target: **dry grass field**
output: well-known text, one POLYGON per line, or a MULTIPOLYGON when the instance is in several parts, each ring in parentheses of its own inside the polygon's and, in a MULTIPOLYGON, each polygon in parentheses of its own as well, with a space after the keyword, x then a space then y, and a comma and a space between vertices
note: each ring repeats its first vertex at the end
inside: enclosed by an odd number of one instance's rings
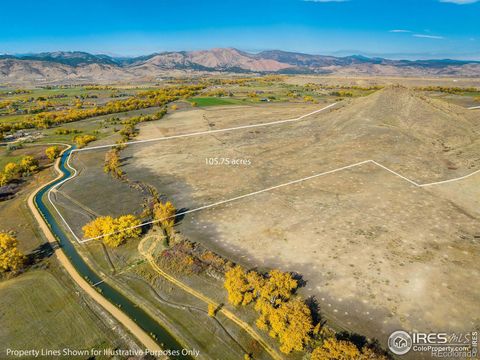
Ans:
MULTIPOLYGON (((480 188, 480 173, 462 181, 420 188, 371 163, 327 175, 185 216, 176 227, 189 239, 200 242, 226 256, 251 267, 269 268, 276 267, 301 274, 306 282, 302 292, 316 297, 322 314, 340 327, 383 340, 395 329, 468 331, 479 327, 478 306, 480 232, 477 194, 480 188)), ((431 98, 404 87, 392 86, 365 97, 341 101, 336 107, 294 123, 128 146, 122 153, 122 168, 130 179, 153 185, 179 208, 190 209, 366 160, 372 159, 420 184, 461 177, 480 168, 480 120, 478 114, 442 100, 431 98), (207 165, 207 158, 249 159, 250 164, 226 165, 207 165)), ((102 173, 104 149, 76 154, 72 164, 81 170, 80 176, 62 187, 62 208, 78 235, 82 225, 92 217, 78 203, 101 215, 141 211, 142 194, 102 173)), ((263 104, 251 106, 214 107, 176 112, 157 122, 142 124, 138 140, 285 119, 299 116, 320 108, 326 104, 263 104)))
POLYGON ((114 348, 118 346, 125 346, 121 337, 115 337, 108 328, 105 319, 99 320, 89 308, 77 292, 72 291, 71 287, 65 285, 64 275, 54 274, 44 270, 35 270, 0 283, 0 299, 1 308, 0 317, 3 324, 10 324, 0 328, 0 342, 3 346, 0 358, 5 359, 16 358, 12 356, 7 356, 6 349, 62 349, 67 348, 75 350, 114 348))
POLYGON ((346 76, 324 75, 297 75, 286 78, 286 83, 301 85, 311 83, 323 84, 336 86, 340 85, 347 86, 355 85, 360 86, 383 85, 396 85, 398 84, 410 87, 417 86, 448 86, 475 87, 480 85, 480 80, 475 77, 416 77, 400 76, 396 77, 388 76, 366 76, 356 75, 346 76))

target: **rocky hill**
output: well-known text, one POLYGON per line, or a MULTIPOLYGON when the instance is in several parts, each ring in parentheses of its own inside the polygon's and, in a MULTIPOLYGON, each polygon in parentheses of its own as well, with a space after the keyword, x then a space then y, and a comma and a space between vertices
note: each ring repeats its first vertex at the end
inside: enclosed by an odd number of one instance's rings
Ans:
POLYGON ((359 56, 338 57, 287 52, 278 50, 266 51, 254 54, 231 48, 218 48, 210 50, 167 52, 132 58, 122 58, 105 55, 95 55, 83 52, 56 52, 21 55, 0 55, 0 82, 56 82, 69 81, 92 82, 127 81, 146 81, 172 74, 172 71, 187 72, 223 72, 246 73, 300 73, 354 75, 422 76, 480 76, 480 62, 451 60, 421 60, 417 61, 397 60, 359 56))

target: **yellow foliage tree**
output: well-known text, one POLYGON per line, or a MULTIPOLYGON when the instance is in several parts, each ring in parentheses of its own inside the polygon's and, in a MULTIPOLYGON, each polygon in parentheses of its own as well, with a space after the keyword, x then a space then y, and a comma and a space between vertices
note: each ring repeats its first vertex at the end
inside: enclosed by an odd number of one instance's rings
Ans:
POLYGON ((245 303, 249 303, 253 301, 259 297, 264 287, 267 280, 262 275, 255 271, 249 271, 246 275, 247 280, 249 288, 248 292, 244 294, 245 299, 245 303))
MULTIPOLYGON (((45 111, 47 106, 52 105, 47 103, 43 104, 42 111, 28 118, 28 119, 0 125, 0 131, 4 132, 14 129, 33 128, 47 128, 53 125, 72 122, 92 117, 141 109, 151 107, 158 107, 163 106, 170 102, 183 98, 189 98, 197 94, 199 90, 204 89, 207 85, 184 85, 178 86, 167 87, 159 89, 140 92, 134 96, 126 99, 110 101, 102 105, 97 104, 93 107, 83 108, 80 99, 69 108, 56 111, 45 111)), ((7 106, 4 102, 0 102, 0 107, 7 106)))
POLYGON ((175 223, 176 207, 169 201, 164 203, 160 202, 155 203, 153 211, 154 220, 156 221, 159 226, 167 232, 169 235, 175 223))
POLYGON ((261 299, 274 306, 279 304, 284 301, 288 300, 298 285, 296 280, 289 273, 285 273, 275 269, 269 272, 268 276, 265 277, 255 271, 245 272, 242 267, 237 266, 227 271, 225 285, 229 295, 229 299, 235 305, 245 305, 257 299, 261 299))
POLYGON ((46 156, 52 161, 57 158, 60 154, 61 151, 59 147, 57 146, 49 146, 45 151, 46 156))
POLYGON ((139 226, 142 222, 133 215, 124 215, 117 218, 113 218, 109 216, 101 217, 94 220, 82 227, 85 238, 94 238, 101 237, 101 238, 105 244, 111 247, 117 247, 125 242, 127 239, 138 238, 141 233, 141 229, 139 226))
POLYGON ((335 338, 329 338, 324 341, 322 346, 315 348, 311 355, 311 360, 356 360, 360 359, 360 352, 356 346, 352 343, 348 341, 338 340, 335 338))
POLYGON ((291 274, 289 273, 282 272, 276 269, 269 271, 267 279, 261 288, 259 295, 263 298, 267 300, 273 305, 277 305, 284 301, 288 300, 298 285, 297 281, 293 278, 291 274))
POLYGON ((85 146, 89 143, 96 140, 96 138, 95 136, 86 134, 87 135, 79 135, 74 137, 74 140, 77 145, 79 148, 83 148, 85 146))
POLYGON ((16 163, 10 162, 5 165, 4 170, 3 172, 8 179, 11 179, 15 177, 19 174, 20 170, 20 168, 16 163))
POLYGON ((9 179, 5 173, 1 172, 0 175, 0 186, 5 186, 7 183, 8 185, 9 179))
POLYGON ((19 166, 20 164, 21 171, 28 174, 37 172, 39 168, 39 164, 37 159, 36 159, 32 156, 24 156, 21 160, 19 166))
POLYGON ((113 149, 109 151, 108 151, 105 156, 104 171, 106 173, 111 173, 113 177, 117 178, 121 178, 123 176, 123 172, 120 168, 120 164, 119 153, 117 149, 113 149))
POLYGON ((208 315, 211 317, 215 317, 217 309, 215 305, 210 303, 208 305, 208 315))
POLYGON ((16 271, 22 268, 24 264, 25 260, 25 256, 18 250, 18 243, 17 239, 13 236, 7 233, 1 232, 0 235, 0 272, 11 271, 16 271))
POLYGON ((175 104, 174 103, 171 107, 171 110, 177 110, 178 108, 179 107, 175 104))
POLYGON ((95 238, 104 235, 106 229, 113 227, 113 218, 109 216, 99 217, 83 226, 82 229, 84 233, 84 238, 95 238))
POLYGON ((246 305, 250 303, 253 299, 251 292, 252 289, 248 281, 247 274, 241 266, 237 265, 226 272, 225 277, 225 281, 224 285, 228 293, 228 299, 230 303, 236 306, 241 304, 242 305, 246 305))
POLYGON ((299 299, 295 299, 281 303, 277 308, 264 299, 259 299, 256 304, 255 308, 260 312, 260 317, 257 321, 257 326, 264 330, 269 330, 269 335, 274 338, 278 338, 281 345, 280 350, 285 353, 289 353, 294 350, 298 351, 302 351, 307 343, 310 341, 310 334, 313 328, 311 313, 307 305, 299 299))
POLYGON ((255 309, 260 315, 256 322, 257 326, 261 329, 269 332, 271 337, 278 338, 281 344, 280 351, 287 353, 296 350, 301 351, 309 341, 313 328, 311 313, 307 305, 301 300, 291 298, 294 291, 299 285, 290 273, 285 273, 275 269, 269 272, 266 277, 254 271, 247 272, 240 266, 235 266, 226 272, 224 285, 227 290, 229 302, 235 305, 246 305, 255 301, 255 309))
POLYGON ((114 229, 116 234, 105 237, 105 243, 112 247, 116 247, 123 243, 128 239, 134 239, 139 237, 141 233, 141 228, 138 226, 142 223, 138 218, 133 215, 124 215, 114 219, 114 229))
MULTIPOLYGON (((257 300, 255 304, 255 310, 259 312, 260 314, 259 318, 256 321, 256 326, 262 330, 267 331, 269 330, 270 321, 270 318, 272 318, 275 311, 275 307, 269 302, 265 299, 262 298, 257 300)), ((274 335, 271 337, 275 337, 275 333, 271 333, 274 335)))

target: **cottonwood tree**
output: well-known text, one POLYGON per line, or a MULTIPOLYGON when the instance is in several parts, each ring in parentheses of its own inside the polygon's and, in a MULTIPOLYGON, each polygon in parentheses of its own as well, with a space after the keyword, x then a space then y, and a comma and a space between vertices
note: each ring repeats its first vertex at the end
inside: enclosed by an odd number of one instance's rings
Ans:
POLYGON ((298 299, 293 299, 282 303, 276 307, 264 299, 259 299, 256 304, 255 308, 260 312, 260 316, 256 323, 259 328, 269 332, 270 337, 279 339, 281 345, 280 350, 285 353, 289 353, 295 350, 300 351, 304 350, 305 345, 309 343, 310 339, 310 334, 313 328, 311 313, 307 305, 302 301, 298 299))
POLYGON ((32 156, 24 156, 21 160, 19 165, 23 173, 28 175, 29 174, 37 172, 39 169, 39 163, 37 159, 36 159, 32 156))
POLYGON ((21 170, 19 165, 15 163, 11 162, 8 162, 4 167, 3 173, 8 180, 6 181, 8 181, 18 176, 21 170))
POLYGON ((61 151, 59 147, 57 146, 51 146, 47 148, 46 147, 45 153, 49 160, 50 159, 52 161, 56 159, 60 154, 61 151))
POLYGON ((249 283, 246 272, 244 270, 241 266, 237 265, 226 272, 225 277, 225 281, 224 285, 228 293, 228 301, 232 304, 236 306, 241 305, 246 305, 253 301, 253 297, 251 294, 251 286, 249 283), (246 294, 250 294, 246 296, 246 294))
POLYGON ((134 239, 139 237, 141 233, 141 228, 138 226, 142 223, 138 218, 133 215, 124 215, 117 218, 109 217, 111 216, 100 217, 94 220, 82 227, 85 238, 95 238, 100 237, 107 246, 112 247, 117 247, 119 246, 129 239, 134 239))
POLYGON ((0 186, 4 186, 21 175, 27 176, 38 171, 39 167, 38 160, 31 156, 24 156, 21 160, 19 164, 13 163, 15 162, 10 162, 6 164, 3 170, 0 174, 0 186))
POLYGON ((360 357, 360 352, 356 346, 352 342, 342 340, 338 340, 333 337, 325 340, 324 341, 322 346, 315 348, 311 355, 311 360, 358 360, 360 357))
POLYGON ((256 324, 261 329, 267 331, 271 337, 278 338, 281 344, 280 349, 285 354, 295 350, 302 351, 310 341, 313 328, 313 323, 310 310, 304 302, 297 298, 292 298, 294 292, 299 285, 290 273, 285 273, 275 269, 271 271, 265 276, 255 271, 246 272, 242 267, 237 265, 226 272, 224 285, 228 293, 228 301, 234 305, 246 305, 255 302, 254 308, 259 314, 256 324))
POLYGON ((16 238, 8 233, 0 232, 0 272, 12 271, 16 271, 22 268, 25 262, 25 257, 18 249, 18 242, 16 238))
POLYGON ((259 292, 259 296, 269 301, 273 305, 277 305, 284 301, 286 301, 290 298, 294 291, 298 286, 297 282, 290 273, 282 272, 276 269, 269 272, 266 280, 259 292))
POLYGON ((96 138, 94 135, 90 135, 86 134, 87 135, 79 135, 74 137, 74 140, 77 145, 79 148, 83 148, 85 146, 89 143, 96 140, 96 138))
POLYGON ((0 186, 4 186, 8 184, 9 180, 9 179, 5 173, 1 172, 0 173, 0 186))
POLYGON ((119 153, 118 149, 112 149, 107 152, 105 156, 104 169, 104 173, 109 173, 114 177, 119 179, 123 176, 123 172, 120 168, 120 164, 119 153))
POLYGON ((175 223, 176 207, 169 201, 163 203, 159 201, 154 204, 153 213, 154 221, 156 221, 159 226, 169 235, 175 223))

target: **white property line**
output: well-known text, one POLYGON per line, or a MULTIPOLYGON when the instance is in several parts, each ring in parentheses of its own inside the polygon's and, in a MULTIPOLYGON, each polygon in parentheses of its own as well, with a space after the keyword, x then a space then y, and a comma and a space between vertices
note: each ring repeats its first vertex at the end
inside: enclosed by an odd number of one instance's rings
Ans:
MULTIPOLYGON (((80 243, 81 241, 71 228, 54 203, 51 198, 51 192, 55 190, 60 186, 77 176, 77 170, 70 165, 70 163, 71 151, 66 162, 67 166, 73 171, 73 176, 71 176, 63 180, 51 188, 48 192, 47 197, 50 203, 53 207, 67 228, 71 233, 74 237, 76 241, 80 243)), ((72 146, 68 145, 66 146, 70 147, 72 146)))
POLYGON ((295 184, 315 178, 357 166, 371 161, 372 160, 368 160, 357 163, 339 168, 310 176, 295 180, 249 193, 238 196, 206 205, 193 209, 181 212, 169 217, 162 219, 155 220, 143 223, 142 224, 119 231, 103 235, 82 240, 80 243, 84 243, 90 241, 102 238, 106 236, 112 235, 120 233, 124 231, 133 229, 171 219, 191 213, 210 208, 242 199, 253 196, 276 189, 295 184))
POLYGON ((412 184, 415 186, 420 187, 426 185, 421 185, 414 181, 410 179, 409 179, 402 175, 377 162, 373 160, 368 160, 378 166, 395 175, 412 184))
POLYGON ((152 142, 164 140, 168 140, 203 135, 207 135, 217 133, 260 127, 287 123, 300 121, 306 117, 310 116, 323 111, 336 105, 338 103, 336 102, 317 110, 309 113, 296 118, 283 120, 279 120, 265 123, 253 124, 214 130, 210 130, 198 132, 156 138, 126 142, 122 143, 96 146, 77 149, 72 150, 72 152, 79 152, 92 150, 99 149, 108 148, 121 145, 127 145, 152 142))
MULTIPOLYGON (((371 159, 359 162, 331 170, 281 184, 238 196, 178 213, 172 216, 162 219, 145 222, 139 225, 131 227, 115 232, 81 240, 78 238, 51 199, 50 193, 61 185, 77 176, 77 170, 70 165, 71 153, 112 147, 120 144, 111 144, 72 150, 69 155, 66 162, 67 166, 73 171, 73 175, 59 183, 50 189, 48 193, 48 199, 66 226, 78 243, 83 243, 137 228, 182 216, 191 213, 203 210, 267 192, 287 186, 292 185, 326 175, 369 163, 374 164, 417 187, 424 187, 461 180, 467 178, 480 172, 480 170, 475 171, 467 175, 460 177, 447 180, 423 184, 418 183, 371 159)), ((202 135, 265 126, 293 122, 301 120, 308 116, 318 113, 331 107, 338 103, 333 103, 323 108, 301 116, 297 118, 243 126, 184 134, 158 138, 122 143, 126 145, 164 140, 202 135)))
POLYGON ((474 175, 480 172, 480 169, 466 175, 456 178, 435 182, 430 183, 426 184, 418 185, 421 187, 425 187, 434 185, 443 184, 451 182, 456 182, 454 181, 462 180, 469 177, 474 175))
MULTIPOLYGON (((144 263, 145 260, 143 260, 139 262, 128 266, 121 271, 117 273, 113 274, 113 276, 117 276, 120 275, 137 266, 144 263)), ((94 287, 99 285, 107 280, 107 277, 104 278, 93 284, 91 285, 94 287)))
MULTIPOLYGON (((249 128, 273 125, 299 121, 307 117, 325 110, 336 105, 336 102, 317 110, 293 119, 281 120, 264 123, 214 130, 191 133, 151 139, 127 142, 122 145, 126 145, 142 143, 186 137, 205 135, 222 132, 231 131, 249 128)), ((73 171, 73 175, 66 179, 65 179, 54 186, 48 191, 47 197, 50 203, 60 217, 62 221, 78 243, 86 242, 82 241, 74 232, 55 204, 53 202, 51 198, 51 192, 56 190, 60 186, 77 176, 77 170, 71 166, 70 161, 72 153, 98 149, 107 148, 119 145, 120 144, 112 144, 110 145, 104 145, 79 149, 73 149, 68 156, 66 163, 69 168, 73 171)), ((114 233, 101 236, 102 237, 115 234, 114 233)), ((63 144, 70 148, 70 145, 63 144)), ((178 214, 175 216, 179 216, 182 214, 178 214)), ((94 239, 86 239, 90 241, 94 239)), ((122 231, 128 230, 127 228, 122 231)), ((143 226, 143 224, 137 227, 143 226)))
POLYGON ((136 226, 131 227, 118 231, 91 238, 80 240, 79 243, 83 243, 99 239, 108 236, 117 234, 125 231, 134 229, 164 221, 195 212, 207 209, 253 196, 280 188, 296 184, 326 175, 363 165, 369 163, 371 163, 387 171, 417 187, 423 187, 461 180, 480 172, 480 170, 474 171, 474 172, 464 176, 452 179, 430 183, 420 184, 404 176, 373 160, 369 159, 349 165, 309 176, 270 187, 231 198, 178 213, 172 216, 157 220, 149 221, 136 226))
POLYGON ((470 107, 468 108, 469 110, 480 109, 480 106, 473 106, 475 107, 470 107))

